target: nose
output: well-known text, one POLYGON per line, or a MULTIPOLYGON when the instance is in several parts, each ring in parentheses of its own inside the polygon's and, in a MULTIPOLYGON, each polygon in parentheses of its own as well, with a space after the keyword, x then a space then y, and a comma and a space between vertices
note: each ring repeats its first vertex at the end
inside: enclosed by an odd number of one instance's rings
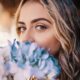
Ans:
POLYGON ((22 42, 26 42, 27 41, 32 42, 36 41, 34 39, 33 33, 30 31, 26 31, 22 36, 22 42))

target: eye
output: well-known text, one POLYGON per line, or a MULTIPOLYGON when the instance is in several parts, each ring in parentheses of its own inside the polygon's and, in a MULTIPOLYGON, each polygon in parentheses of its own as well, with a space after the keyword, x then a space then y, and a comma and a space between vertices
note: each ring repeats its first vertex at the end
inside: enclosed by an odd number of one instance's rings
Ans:
POLYGON ((45 25, 37 25, 35 28, 40 31, 40 30, 43 31, 41 30, 45 30, 49 27, 45 25))
POLYGON ((19 34, 23 33, 26 29, 26 27, 24 26, 21 26, 17 27, 17 33, 19 34))

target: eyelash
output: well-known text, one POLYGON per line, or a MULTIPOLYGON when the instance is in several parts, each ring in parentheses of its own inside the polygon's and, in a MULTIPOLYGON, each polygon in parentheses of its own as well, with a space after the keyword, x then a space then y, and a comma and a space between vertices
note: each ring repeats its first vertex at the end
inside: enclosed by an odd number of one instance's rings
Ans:
MULTIPOLYGON (((38 30, 39 31, 43 31, 47 29, 49 27, 45 25, 38 25, 34 27, 32 27, 38 30)), ((17 26, 17 30, 18 34, 19 34, 23 33, 26 29, 26 27, 22 26, 18 27, 17 26)))
POLYGON ((45 25, 38 25, 34 27, 39 31, 42 31, 47 29, 49 27, 45 25))
POLYGON ((18 34, 19 34, 23 33, 26 29, 26 27, 22 26, 18 27, 17 26, 17 30, 18 34))

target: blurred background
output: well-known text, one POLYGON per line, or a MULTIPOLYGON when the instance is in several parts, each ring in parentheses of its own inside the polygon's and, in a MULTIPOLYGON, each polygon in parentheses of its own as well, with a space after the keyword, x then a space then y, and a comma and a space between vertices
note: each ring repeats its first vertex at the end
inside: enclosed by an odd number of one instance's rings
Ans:
MULTIPOLYGON (((14 39, 15 33, 13 33, 14 31, 14 25, 15 27, 14 23, 14 19, 15 13, 18 7, 21 0, 0 0, 0 44, 5 42, 6 43, 5 41, 8 40, 12 39, 13 37, 14 39)), ((80 0, 73 0, 73 1, 76 6, 78 10, 78 14, 80 17, 80 0)))
POLYGON ((80 0, 73 0, 73 1, 76 6, 78 10, 78 14, 80 17, 80 0))
POLYGON ((10 40, 13 38, 14 38, 15 34, 13 34, 15 25, 14 26, 14 21, 15 13, 21 0, 0 0, 0 45, 4 45, 5 44, 6 46, 7 42, 5 41, 10 40))

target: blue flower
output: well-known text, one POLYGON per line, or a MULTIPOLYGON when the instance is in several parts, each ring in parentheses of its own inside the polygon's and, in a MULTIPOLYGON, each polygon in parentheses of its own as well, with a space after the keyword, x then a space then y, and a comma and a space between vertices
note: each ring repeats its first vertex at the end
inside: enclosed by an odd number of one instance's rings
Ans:
POLYGON ((14 69, 12 68, 13 66, 11 65, 14 65, 16 70, 18 71, 14 71, 15 72, 19 71, 16 69, 19 69, 18 68, 23 70, 27 69, 26 74, 27 72, 27 75, 31 76, 33 75, 40 79, 41 78, 48 77, 49 80, 55 80, 56 77, 60 74, 61 70, 61 68, 59 64, 57 59, 53 56, 51 56, 48 52, 48 51, 43 48, 39 46, 35 43, 27 42, 21 43, 23 42, 19 42, 15 40, 14 41, 14 42, 9 44, 9 52, 10 52, 7 58, 8 58, 6 62, 5 60, 6 64, 5 62, 4 65, 7 72, 8 70, 9 74, 10 72, 9 70, 13 71, 14 69))
MULTIPOLYGON (((43 48, 39 47, 36 43, 25 42, 27 43, 21 43, 14 41, 14 44, 12 46, 12 53, 11 51, 12 55, 11 56, 13 60, 17 63, 19 67, 24 68, 29 65, 30 66, 33 68, 38 68, 39 72, 40 70, 43 75, 47 75, 53 72, 55 74, 51 77, 56 77, 60 74, 61 70, 61 68, 59 64, 57 59, 53 56, 49 55, 48 51, 47 51, 43 48)), ((34 73, 35 73, 35 72, 33 69, 34 73)))

